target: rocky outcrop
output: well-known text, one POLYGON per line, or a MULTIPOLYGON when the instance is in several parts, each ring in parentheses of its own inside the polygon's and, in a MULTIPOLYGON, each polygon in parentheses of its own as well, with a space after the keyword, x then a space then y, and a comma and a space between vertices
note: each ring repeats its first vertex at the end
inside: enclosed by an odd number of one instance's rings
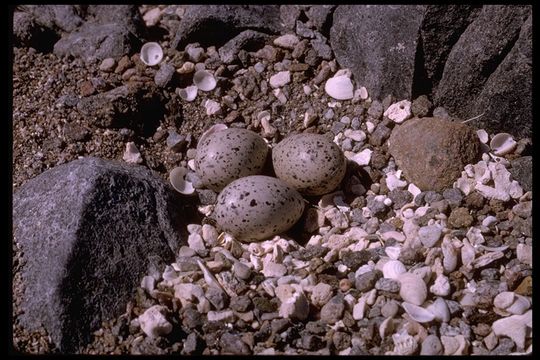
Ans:
POLYGON ((25 289, 20 320, 27 329, 34 329, 43 325, 62 352, 74 352, 91 339, 91 332, 99 328, 102 321, 121 314, 143 276, 164 261, 168 263, 174 260, 176 251, 184 240, 179 230, 185 227, 187 211, 175 192, 158 177, 143 167, 91 158, 84 158, 51 169, 29 181, 13 195, 13 217, 14 237, 22 249, 24 262, 21 271, 25 289))

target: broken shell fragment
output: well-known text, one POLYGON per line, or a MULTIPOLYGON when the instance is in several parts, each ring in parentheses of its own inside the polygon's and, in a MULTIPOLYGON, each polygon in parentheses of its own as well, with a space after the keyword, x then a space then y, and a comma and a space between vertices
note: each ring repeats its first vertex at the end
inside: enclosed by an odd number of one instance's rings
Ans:
POLYGON ((488 138, 489 138, 488 134, 484 129, 480 129, 476 131, 478 137, 481 143, 485 144, 488 142, 488 138))
POLYGON ((414 320, 420 323, 426 323, 431 321, 435 319, 435 315, 430 311, 424 308, 408 302, 402 302, 402 306, 409 316, 414 320))
POLYGON ((140 58, 142 62, 148 66, 153 66, 159 64, 163 58, 163 51, 161 47, 158 43, 154 42, 148 42, 143 45, 140 52, 140 58))
POLYGON ((387 117, 396 123, 401 123, 407 119, 411 117, 412 113, 411 112, 411 102, 407 100, 403 100, 394 104, 393 104, 385 111, 383 115, 387 117))
POLYGON ((178 88, 175 92, 184 100, 190 102, 194 100, 196 98, 198 90, 197 86, 193 85, 182 89, 178 88))
POLYGON ((194 194, 195 190, 192 183, 186 180, 185 177, 188 173, 188 169, 184 167, 176 167, 170 172, 169 179, 171 184, 175 190, 184 195, 190 195, 194 194))
POLYGON ((327 80, 325 87, 325 91, 328 95, 337 100, 348 100, 352 99, 354 95, 353 90, 353 86, 352 82, 349 77, 343 75, 339 76, 335 76, 327 80))
POLYGON ((500 156, 507 154, 513 151, 517 147, 517 143, 510 134, 506 133, 500 133, 495 135, 492 139, 490 143, 490 147, 494 154, 500 156))
POLYGON ((212 74, 205 70, 199 70, 194 74, 193 78, 193 82, 197 88, 203 91, 209 91, 213 90, 216 86, 217 82, 212 74))

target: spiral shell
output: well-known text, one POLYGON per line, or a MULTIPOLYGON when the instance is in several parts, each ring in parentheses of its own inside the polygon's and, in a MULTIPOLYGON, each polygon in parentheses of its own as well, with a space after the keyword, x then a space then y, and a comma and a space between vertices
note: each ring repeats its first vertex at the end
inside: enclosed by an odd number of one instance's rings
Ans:
POLYGON ((400 261, 396 260, 390 260, 385 263, 382 270, 384 278, 397 279, 398 279, 399 275, 400 275, 406 272, 406 269, 404 265, 400 261))
POLYGON ((400 275, 397 279, 401 283, 400 294, 401 298, 405 301, 419 306, 423 304, 427 297, 427 287, 424 281, 419 276, 409 273, 405 273, 400 275))

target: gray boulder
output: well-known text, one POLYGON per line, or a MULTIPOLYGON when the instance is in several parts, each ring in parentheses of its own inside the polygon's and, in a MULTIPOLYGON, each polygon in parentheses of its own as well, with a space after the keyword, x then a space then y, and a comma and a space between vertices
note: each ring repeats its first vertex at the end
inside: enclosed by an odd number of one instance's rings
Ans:
POLYGON ((336 58, 341 66, 351 69, 357 83, 367 88, 371 97, 375 99, 381 99, 390 94, 399 99, 411 98, 417 46, 420 27, 425 9, 424 5, 399 5, 395 6, 381 5, 339 5, 333 14, 333 25, 330 31, 330 42, 336 58))
POLYGON ((461 35, 449 54, 445 64, 441 79, 434 94, 434 102, 436 106, 443 106, 449 111, 450 115, 466 119, 486 112, 481 121, 472 124, 485 124, 489 132, 506 130, 518 136, 531 135, 530 102, 532 83, 531 71, 532 63, 532 51, 530 29, 525 28, 520 35, 520 31, 532 10, 532 6, 494 5, 486 5, 461 35), (512 48, 517 45, 519 47, 511 54, 512 48), (521 44, 516 43, 521 36, 521 44))
POLYGON ((182 48, 189 43, 198 42, 204 46, 213 45, 220 46, 241 32, 250 29, 269 34, 278 34, 284 28, 280 22, 280 9, 279 5, 191 5, 187 9, 179 24, 175 37, 171 45, 174 48, 182 48))
POLYGON ((19 319, 26 329, 34 329, 43 324, 53 341, 62 352, 76 352, 91 339, 91 333, 99 328, 102 321, 122 314, 128 301, 133 295, 143 276, 160 263, 174 261, 176 251, 185 239, 184 229, 190 212, 175 192, 162 180, 144 167, 88 157, 55 167, 30 180, 13 195, 13 218, 14 238, 20 245, 24 260, 21 273, 25 290, 21 305, 24 312, 19 319))
POLYGON ((394 157, 396 163, 407 179, 424 191, 440 191, 452 186, 453 182, 459 177, 465 165, 476 162, 480 156, 480 142, 474 129, 464 124, 433 117, 435 118, 415 118, 395 127, 388 141, 390 154, 394 157))

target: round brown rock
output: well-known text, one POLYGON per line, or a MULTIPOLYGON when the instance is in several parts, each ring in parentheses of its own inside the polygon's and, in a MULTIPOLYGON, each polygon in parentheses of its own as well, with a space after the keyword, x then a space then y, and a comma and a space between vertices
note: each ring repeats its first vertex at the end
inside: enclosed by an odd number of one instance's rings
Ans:
POLYGON ((452 186, 453 182, 461 175, 465 165, 476 162, 480 156, 480 143, 475 131, 470 127, 461 123, 433 117, 429 118, 415 118, 395 127, 389 139, 389 151, 394 158, 398 166, 402 170, 406 178, 424 191, 432 190, 439 191, 452 186))

